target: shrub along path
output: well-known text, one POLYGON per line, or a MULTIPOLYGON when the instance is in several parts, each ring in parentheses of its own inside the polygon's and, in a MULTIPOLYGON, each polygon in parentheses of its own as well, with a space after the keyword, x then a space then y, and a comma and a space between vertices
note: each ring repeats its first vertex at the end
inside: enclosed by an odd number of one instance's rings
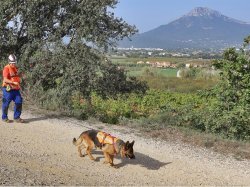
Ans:
POLYGON ((250 160, 244 160, 240 161, 203 149, 193 147, 183 144, 172 142, 165 142, 155 139, 143 138, 137 130, 121 127, 107 125, 95 122, 95 123, 80 121, 70 118, 59 118, 55 116, 33 114, 28 111, 24 111, 23 117, 28 123, 22 124, 12 123, 10 124, 0 123, 0 185, 99 185, 110 185, 114 186, 123 185, 123 186, 132 185, 142 186, 149 185, 207 185, 211 186, 224 185, 250 185, 250 160), (92 128, 104 130, 124 140, 135 140, 135 145, 134 147, 136 159, 132 160, 116 158, 114 162, 118 164, 119 168, 115 169, 103 164, 104 158, 99 150, 94 151, 94 155, 97 159, 96 163, 92 161, 87 157, 81 158, 78 156, 76 147, 72 143, 73 137, 78 137, 81 132, 92 128))

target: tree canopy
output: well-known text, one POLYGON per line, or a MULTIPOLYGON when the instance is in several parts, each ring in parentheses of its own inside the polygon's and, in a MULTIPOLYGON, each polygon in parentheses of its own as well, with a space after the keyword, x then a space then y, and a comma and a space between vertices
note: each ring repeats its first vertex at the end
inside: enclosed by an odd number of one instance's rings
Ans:
POLYGON ((137 32, 137 29, 127 23, 121 18, 116 17, 112 11, 118 2, 117 0, 60 0, 56 1, 50 0, 2 0, 0 8, 0 34, 1 38, 0 47, 0 51, 2 60, 7 58, 8 54, 13 53, 18 56, 20 70, 24 70, 26 79, 23 80, 24 89, 33 99, 43 103, 50 103, 55 102, 57 106, 63 107, 71 105, 72 96, 77 93, 83 97, 89 99, 92 92, 95 92, 104 97, 111 97, 120 94, 132 92, 144 93, 147 88, 146 84, 135 79, 126 76, 126 72, 110 62, 105 53, 108 48, 115 46, 116 41, 129 36, 137 32))
POLYGON ((48 46, 49 44, 60 41, 65 37, 69 37, 69 44, 80 41, 84 42, 85 44, 90 43, 99 47, 106 47, 114 44, 114 41, 130 35, 136 32, 135 26, 131 26, 125 22, 122 18, 117 18, 111 10, 116 6, 118 0, 61 0, 57 1, 47 0, 2 0, 0 8, 0 31, 1 39, 0 48, 1 56, 5 56, 11 51, 19 56, 23 56, 25 54, 31 56, 42 46, 48 46))

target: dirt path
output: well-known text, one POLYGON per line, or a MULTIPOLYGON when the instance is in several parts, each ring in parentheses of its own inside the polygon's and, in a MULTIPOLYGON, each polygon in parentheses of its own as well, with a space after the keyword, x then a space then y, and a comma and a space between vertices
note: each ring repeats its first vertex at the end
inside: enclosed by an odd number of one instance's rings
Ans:
POLYGON ((29 122, 25 124, 16 124, 18 123, 5 124, 1 121, 0 128, 0 185, 99 185, 126 186, 134 185, 138 186, 157 185, 231 185, 250 185, 250 161, 238 161, 209 151, 175 143, 159 141, 140 137, 136 131, 127 128, 106 126, 103 124, 91 124, 73 119, 69 118, 60 119, 32 114, 26 111, 22 117, 29 122), (80 158, 78 156, 76 147, 72 143, 73 137, 78 137, 81 132, 90 128, 101 129, 124 140, 136 140, 134 145, 136 160, 131 160, 127 159, 123 160, 119 158, 115 159, 120 169, 112 168, 103 164, 104 158, 99 150, 94 151, 93 155, 97 158, 96 162, 91 161, 88 157, 80 158))

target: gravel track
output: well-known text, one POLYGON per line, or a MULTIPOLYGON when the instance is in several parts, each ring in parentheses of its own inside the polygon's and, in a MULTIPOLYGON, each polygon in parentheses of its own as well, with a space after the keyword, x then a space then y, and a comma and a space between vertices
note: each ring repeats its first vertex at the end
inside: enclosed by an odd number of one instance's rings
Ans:
POLYGON ((137 130, 116 126, 112 126, 100 123, 93 123, 81 121, 71 118, 65 118, 47 117, 43 115, 38 116, 28 111, 24 111, 23 117, 28 122, 24 124, 13 123, 7 124, 0 121, 0 185, 71 185, 126 186, 157 186, 161 185, 194 186, 200 185, 213 186, 250 186, 250 160, 236 160, 231 157, 227 157, 207 150, 173 142, 165 142, 160 140, 154 139, 143 138, 137 130), (130 141, 135 140, 134 150, 135 151, 136 160, 122 159, 118 157, 113 162, 119 166, 118 170, 107 165, 103 164, 104 158, 100 150, 93 151, 93 156, 96 157, 96 161, 92 161, 87 157, 80 158, 77 153, 77 149, 72 143, 72 139, 79 136, 81 132, 92 128, 102 130, 107 132, 126 141, 130 141))

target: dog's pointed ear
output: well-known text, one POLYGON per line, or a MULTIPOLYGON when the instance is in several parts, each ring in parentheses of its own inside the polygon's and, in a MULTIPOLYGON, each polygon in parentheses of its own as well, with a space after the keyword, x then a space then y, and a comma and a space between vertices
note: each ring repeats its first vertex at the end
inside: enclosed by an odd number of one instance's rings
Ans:
POLYGON ((130 143, 130 144, 132 148, 135 142, 134 140, 130 143))

